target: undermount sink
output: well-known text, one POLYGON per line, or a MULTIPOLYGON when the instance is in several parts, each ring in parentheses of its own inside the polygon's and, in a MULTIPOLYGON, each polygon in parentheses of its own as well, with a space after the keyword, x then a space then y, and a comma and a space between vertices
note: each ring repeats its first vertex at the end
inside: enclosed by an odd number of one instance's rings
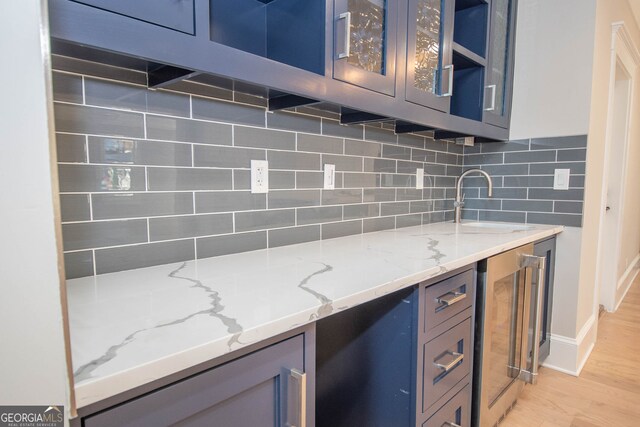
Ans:
POLYGON ((467 228, 475 228, 491 230, 506 230, 521 231, 533 229, 533 227, 528 225, 505 223, 478 222, 469 222, 467 223, 461 223, 460 226, 467 228))

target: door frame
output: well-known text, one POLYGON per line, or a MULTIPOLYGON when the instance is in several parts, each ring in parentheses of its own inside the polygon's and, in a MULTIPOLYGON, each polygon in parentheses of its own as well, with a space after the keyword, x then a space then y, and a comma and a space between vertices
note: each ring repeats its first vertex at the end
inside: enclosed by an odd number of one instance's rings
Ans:
POLYGON ((615 272, 617 270, 620 254, 620 242, 623 236, 621 221, 622 214, 624 210, 624 197, 628 158, 629 144, 629 125, 633 116, 633 96, 635 85, 634 79, 640 62, 640 52, 633 42, 623 22, 613 22, 612 27, 612 35, 608 101, 603 174, 603 183, 600 201, 600 218, 599 222, 596 277, 598 296, 595 300, 595 305, 602 304, 606 310, 611 312, 616 310, 626 291, 619 289, 618 278, 611 278, 609 282, 605 282, 602 276, 605 250, 605 220, 610 173, 610 165, 614 144, 617 145, 614 140, 614 109, 616 102, 615 92, 617 68, 621 66, 629 76, 628 94, 625 123, 627 127, 624 131, 622 166, 618 208, 617 216, 619 225, 614 236, 616 243, 614 258, 615 272))

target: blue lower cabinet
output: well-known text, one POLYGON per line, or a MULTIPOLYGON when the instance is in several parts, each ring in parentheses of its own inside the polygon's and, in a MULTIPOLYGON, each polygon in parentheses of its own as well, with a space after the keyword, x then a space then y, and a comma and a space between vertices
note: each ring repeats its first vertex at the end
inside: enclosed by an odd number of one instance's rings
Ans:
POLYGON ((471 267, 451 272, 442 279, 428 281, 322 319, 316 323, 316 426, 321 427, 373 426, 378 427, 441 426, 448 422, 468 427, 470 423, 471 398, 470 387, 473 350, 473 324, 475 273, 471 267))
POLYGON ((85 417, 82 424, 86 427, 155 427, 179 425, 186 427, 265 427, 302 426, 313 427, 313 415, 301 411, 304 407, 312 411, 313 405, 308 405, 300 399, 305 396, 313 402, 313 380, 305 377, 305 334, 300 334, 194 376, 92 416, 85 417), (304 390, 310 383, 311 389, 304 390))

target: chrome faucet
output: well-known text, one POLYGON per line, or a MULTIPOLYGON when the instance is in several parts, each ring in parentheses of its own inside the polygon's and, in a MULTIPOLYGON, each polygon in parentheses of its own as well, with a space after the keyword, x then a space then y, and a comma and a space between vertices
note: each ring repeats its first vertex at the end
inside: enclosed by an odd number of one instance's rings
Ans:
POLYGON ((460 223, 461 221, 462 208, 464 205, 462 194, 462 186, 463 178, 470 174, 474 173, 478 173, 482 175, 486 178, 488 185, 488 197, 492 197, 493 183, 490 175, 486 172, 480 169, 471 169, 466 171, 457 179, 456 186, 456 197, 454 203, 454 207, 455 211, 454 220, 455 223, 460 223))

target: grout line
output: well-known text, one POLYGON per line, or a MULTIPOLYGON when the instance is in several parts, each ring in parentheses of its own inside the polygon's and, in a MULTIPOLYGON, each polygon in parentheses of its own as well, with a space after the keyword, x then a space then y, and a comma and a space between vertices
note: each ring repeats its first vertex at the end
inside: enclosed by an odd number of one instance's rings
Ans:
POLYGON ((150 243, 151 243, 150 232, 150 218, 146 218, 147 237, 147 242, 150 243))
POLYGON ((93 249, 91 250, 92 254, 93 270, 93 274, 94 276, 97 275, 97 269, 95 249, 93 249))

